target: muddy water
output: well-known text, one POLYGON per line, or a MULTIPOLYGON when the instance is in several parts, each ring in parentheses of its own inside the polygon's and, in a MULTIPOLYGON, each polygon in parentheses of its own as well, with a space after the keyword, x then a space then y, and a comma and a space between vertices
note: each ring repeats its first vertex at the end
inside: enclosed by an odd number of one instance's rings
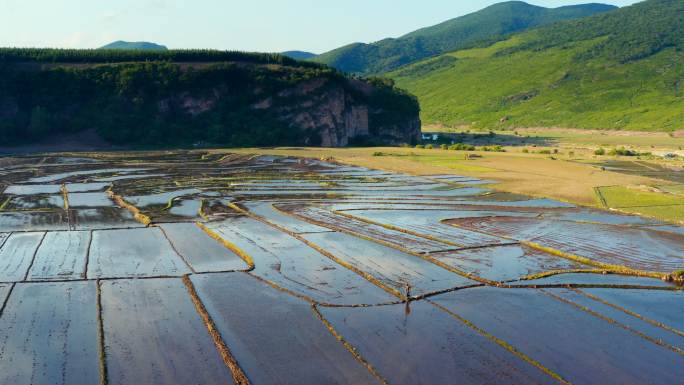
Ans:
POLYGON ((98 384, 100 379, 98 353, 96 290, 94 282, 17 284, 12 293, 0 320, 0 383, 16 385, 47 385, 98 384))
MULTIPOLYGON (((679 349, 684 351, 684 331, 659 326, 663 316, 667 317, 671 322, 673 315, 681 316, 684 312, 680 309, 675 310, 670 316, 660 314, 650 322, 634 313, 630 314, 625 311, 627 309, 617 306, 613 306, 613 302, 605 301, 586 295, 587 290, 549 289, 547 291, 573 303, 584 307, 607 318, 611 319, 617 326, 629 328, 633 333, 657 343, 661 343, 674 349, 679 349)), ((660 308, 662 305, 680 308, 684 297, 681 293, 676 293, 680 295, 664 299, 661 296, 661 303, 654 307, 660 308)), ((619 289, 603 289, 615 291, 613 290, 624 291, 619 289)), ((651 297, 656 298, 659 296, 655 293, 651 297)))
POLYGON ((6 188, 4 192, 5 194, 20 195, 27 195, 50 194, 59 194, 61 189, 61 184, 49 184, 47 185, 13 185, 6 188))
POLYGON ((64 208, 64 201, 62 195, 20 195, 11 198, 4 207, 4 209, 9 211, 20 210, 29 210, 52 209, 64 208))
POLYGON ((302 219, 310 220, 316 224, 323 225, 331 229, 351 233, 363 238, 368 238, 420 253, 434 252, 452 249, 455 247, 445 243, 390 229, 377 225, 345 217, 317 207, 307 207, 284 205, 278 207, 284 211, 292 213, 302 219))
POLYGON ((659 279, 640 277, 611 274, 602 274, 599 270, 596 274, 586 274, 580 273, 560 274, 538 279, 519 281, 509 283, 512 285, 578 285, 606 285, 629 286, 635 286, 650 287, 652 286, 669 288, 676 287, 672 284, 659 279))
POLYGON ((234 252, 208 235, 194 223, 177 223, 173 224, 162 224, 160 226, 176 250, 192 267, 197 272, 215 272, 226 271, 245 270, 249 267, 245 261, 234 252))
POLYGON ((407 290, 412 295, 423 295, 432 292, 473 285, 479 283, 444 269, 422 258, 343 233, 333 232, 327 233, 305 234, 304 238, 343 262, 356 268, 373 277, 384 284, 405 295, 407 290))
POLYGON ((1 248, 7 239, 10 235, 9 233, 0 233, 0 248, 1 248))
POLYGON ((438 296, 431 300, 448 309, 495 336, 505 341, 572 383, 591 384, 619 383, 624 384, 670 384, 680 382, 684 375, 684 356, 649 341, 631 332, 536 290, 518 289, 474 288, 438 296))
POLYGON ((64 210, 53 211, 21 212, 6 212, 0 213, 0 228, 3 232, 16 231, 34 231, 57 230, 69 230, 69 224, 67 214, 64 210))
POLYGON ((32 262, 34 255, 46 233, 38 232, 36 233, 13 233, 5 242, 0 251, 0 282, 12 282, 23 281, 32 262))
POLYGON ((456 382, 462 384, 547 384, 557 383, 552 378, 446 313, 425 302, 419 302, 408 305, 396 305, 367 308, 320 308, 321 312, 339 334, 354 347, 391 384, 450 384, 456 382))
MULTIPOLYGON (((453 227, 442 223, 443 220, 462 217, 485 216, 498 216, 492 212, 465 212, 441 210, 437 211, 423 211, 418 209, 413 211, 405 211, 383 210, 376 211, 368 210, 348 212, 347 214, 389 226, 393 226, 408 230, 420 235, 436 238, 461 247, 474 247, 488 245, 507 243, 509 240, 477 232, 453 227)), ((526 213, 514 213, 521 216, 526 213)))
POLYGON ((82 208, 70 210, 71 216, 71 228, 77 230, 97 230, 106 229, 127 228, 141 227, 145 226, 136 220, 131 212, 125 209, 113 207, 99 207, 97 208, 82 208))
POLYGON ((47 233, 36 254, 32 265, 28 275, 28 280, 53 280, 76 279, 85 278, 86 259, 91 237, 90 232, 78 231, 70 232, 51 232, 47 233))
POLYGON ((335 338, 315 315, 310 304, 279 291, 243 273, 192 276, 192 281, 196 286, 199 295, 217 326, 224 340, 249 379, 254 384, 291 384, 295 385, 342 384, 379 384, 378 380, 340 343, 335 338), (223 293, 239 293, 242 295, 227 295, 223 293))
POLYGON ((652 320, 655 320, 683 334, 684 334, 684 291, 658 291, 650 292, 646 296, 642 291, 636 290, 596 289, 582 289, 586 292, 610 303, 652 320))
POLYGON ((587 269, 593 267, 584 265, 543 252, 520 245, 508 245, 436 253, 430 256, 447 265, 485 279, 495 281, 508 281, 548 271, 574 269, 587 269))
POLYGON ((179 276, 192 272, 175 251, 160 229, 156 228, 145 228, 143 229, 127 229, 94 231, 90 251, 90 255, 87 276, 91 278, 143 277, 158 276, 179 276))
POLYGON ((202 204, 200 199, 188 199, 178 202, 174 202, 172 207, 168 210, 171 215, 183 217, 188 218, 195 218, 199 219, 199 212, 202 204))
POLYGON ((276 209, 273 205, 274 202, 265 202, 258 201, 245 203, 245 207, 252 213, 288 230, 297 233, 307 233, 326 232, 331 231, 330 229, 312 224, 292 216, 287 215, 276 209))
POLYGON ((105 183, 99 182, 101 183, 69 183, 65 185, 66 188, 69 193, 80 193, 98 191, 103 191, 111 185, 109 183, 105 183))
POLYGON ((255 268, 252 274, 294 292, 308 297, 318 302, 336 304, 372 304, 396 301, 396 298, 357 274, 341 266, 302 242, 265 224, 250 218, 237 217, 210 225, 210 228, 254 260, 255 268))
POLYGON ((102 283, 102 312, 108 374, 107 383, 111 385, 146 384, 232 384, 231 374, 218 353, 204 323, 196 311, 186 288, 180 279, 146 279, 142 280, 108 281, 102 283))
POLYGON ((671 292, 676 286, 654 279, 598 274, 561 274, 531 281, 519 281, 525 275, 588 267, 524 246, 522 240, 606 262, 649 270, 682 270, 683 228, 633 216, 580 208, 557 201, 489 191, 481 180, 456 176, 419 177, 333 164, 322 160, 181 151, 93 154, 0 159, 0 189, 7 188, 0 200, 0 276, 0 308, 15 282, 19 281, 0 319, 0 370, 0 374, 32 383, 99 383, 98 338, 91 325, 97 314, 95 279, 102 278, 107 379, 111 383, 231 383, 231 378, 180 278, 189 272, 222 337, 253 383, 362 384, 379 380, 336 339, 314 312, 312 301, 365 361, 390 383, 432 384, 473 383, 546 383, 554 379, 521 358, 526 355, 572 383, 678 383, 682 377, 680 292, 671 292), (104 191, 126 198, 153 221, 149 227, 134 219, 135 208, 117 208, 104 191), (506 281, 502 288, 472 287, 477 281, 506 281), (212 239, 193 223, 199 220, 222 240, 212 239), (432 303, 432 299, 473 323, 469 324, 432 303), (70 210, 63 206, 62 183, 67 187, 70 210), (248 210, 262 221, 243 215, 231 202, 248 210), (414 301, 394 306, 408 291, 414 301), (246 270, 252 261, 255 269, 248 273, 222 271, 246 270), (495 341, 497 337, 509 344, 510 352, 495 341), (577 285, 578 289, 557 289, 562 285, 577 285), (469 280, 453 270, 471 274, 469 280))
POLYGON ((95 192, 73 193, 71 192, 68 194, 69 204, 70 207, 78 208, 101 207, 114 207, 115 205, 113 201, 109 197, 106 193, 102 192, 95 192))
POLYGON ((631 227, 604 225, 599 224, 517 218, 486 218, 482 219, 473 219, 453 220, 451 223, 467 228, 477 229, 494 234, 519 240, 530 240, 543 246, 606 263, 624 265, 632 268, 650 271, 672 272, 684 268, 684 236, 676 234, 631 227))

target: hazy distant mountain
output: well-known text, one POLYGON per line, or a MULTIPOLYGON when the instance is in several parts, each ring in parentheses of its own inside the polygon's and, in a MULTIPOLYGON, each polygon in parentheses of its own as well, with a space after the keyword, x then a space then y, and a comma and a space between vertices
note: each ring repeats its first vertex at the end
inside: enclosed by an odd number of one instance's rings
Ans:
POLYGON ((120 41, 116 41, 99 48, 102 49, 109 49, 132 50, 167 50, 166 46, 155 44, 157 43, 145 42, 132 42, 120 41))
POLYGON ((318 55, 310 52, 293 50, 294 51, 290 51, 282 52, 282 55, 298 60, 306 60, 311 59, 317 56, 318 55))
POLYGON ((372 44, 354 43, 320 55, 313 60, 347 72, 366 74, 375 74, 390 71, 404 65, 429 57, 456 50, 466 48, 483 41, 494 41, 499 40, 512 33, 565 20, 580 18, 616 9, 616 6, 600 4, 587 4, 561 7, 552 9, 531 5, 521 1, 509 1, 496 4, 474 13, 453 19, 431 27, 421 29, 396 39, 388 38, 372 44))

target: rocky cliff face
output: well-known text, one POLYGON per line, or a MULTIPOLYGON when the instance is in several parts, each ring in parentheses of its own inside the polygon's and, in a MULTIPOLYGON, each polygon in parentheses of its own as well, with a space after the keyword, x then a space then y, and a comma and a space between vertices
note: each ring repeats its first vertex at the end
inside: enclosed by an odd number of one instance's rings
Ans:
POLYGON ((256 104, 255 109, 274 108, 278 119, 288 124, 292 128, 308 133, 303 137, 303 144, 327 147, 344 147, 355 141, 373 141, 387 144, 416 143, 420 137, 421 122, 417 116, 409 116, 394 124, 373 118, 386 112, 380 106, 369 104, 367 99, 376 89, 359 82, 349 82, 343 86, 332 84, 324 79, 316 79, 280 93, 280 96, 295 97, 302 100, 301 102, 274 107, 270 97, 256 104))

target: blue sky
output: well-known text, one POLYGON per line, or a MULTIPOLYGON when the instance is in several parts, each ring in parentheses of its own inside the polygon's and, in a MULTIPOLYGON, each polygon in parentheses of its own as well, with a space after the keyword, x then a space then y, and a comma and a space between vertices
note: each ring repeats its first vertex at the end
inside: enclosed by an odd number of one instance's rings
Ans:
MULTIPOLYGON (((50 0, 0 0, 0 46, 94 48, 115 40, 150 41, 161 43, 173 48, 207 48, 273 52, 296 49, 320 53, 354 41, 371 42, 387 37, 396 37, 414 30, 481 9, 499 1, 495 0, 347 0, 340 1, 318 0, 50 0)), ((533 0, 528 3, 550 7, 575 4, 581 1, 549 0, 533 0)), ((623 6, 638 2, 631 0, 609 0, 605 3, 623 6)))

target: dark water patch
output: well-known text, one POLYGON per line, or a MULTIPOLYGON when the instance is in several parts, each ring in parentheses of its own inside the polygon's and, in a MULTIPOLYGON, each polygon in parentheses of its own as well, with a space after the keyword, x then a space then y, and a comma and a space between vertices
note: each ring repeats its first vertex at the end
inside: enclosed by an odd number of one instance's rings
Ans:
POLYGON ((575 273, 569 273, 565 274, 559 274, 537 279, 512 282, 508 284, 513 285, 606 285, 631 286, 656 287, 674 287, 674 285, 659 279, 611 274, 575 273))
POLYGON ((28 280, 51 280, 80 279, 85 278, 86 259, 90 242, 90 232, 84 231, 71 231, 67 232, 51 232, 47 233, 36 253, 34 260, 28 275, 28 280))
POLYGON ((199 296, 218 328, 223 339, 250 380, 254 384, 294 384, 298 385, 337 384, 375 384, 379 381, 338 341, 316 317, 309 304, 277 290, 243 273, 197 275, 191 277, 199 296))
POLYGON ((684 334, 684 292, 680 291, 660 291, 646 292, 639 290, 603 289, 583 289, 583 291, 610 303, 654 321, 661 323, 684 334))
MULTIPOLYGON (((388 226, 395 227, 410 231, 425 237, 432 237, 457 246, 470 247, 508 243, 508 240, 478 232, 458 228, 442 223, 444 220, 461 217, 488 217, 507 214, 505 211, 499 212, 453 211, 443 210, 406 210, 402 211, 386 210, 374 210, 355 211, 347 214, 388 226)), ((512 213, 516 216, 522 216, 527 213, 512 213)))
POLYGON ((6 212, 0 213, 0 231, 6 232, 15 231, 34 231, 57 230, 69 230, 69 224, 66 211, 62 210, 56 210, 54 211, 18 212, 6 212))
POLYGON ((423 295, 434 292, 477 284, 476 282, 442 268, 424 259, 379 244, 342 233, 333 232, 326 233, 304 234, 303 238, 314 244, 344 263, 350 265, 384 284, 405 295, 407 290, 413 295, 423 295))
POLYGON ((140 227, 144 226, 134 218, 133 214, 128 210, 116 207, 100 207, 96 208, 78 209, 71 210, 71 228, 78 230, 91 230, 108 229, 123 228, 140 227))
POLYGON ((421 253, 425 253, 444 250, 454 247, 444 243, 395 230, 386 228, 379 225, 369 223, 356 219, 352 219, 329 211, 318 207, 298 204, 300 205, 277 205, 276 207, 282 210, 293 214, 300 218, 331 229, 350 233, 363 238, 375 239, 384 243, 392 245, 405 250, 409 250, 421 253))
POLYGON ((171 246, 159 228, 142 228, 140 229, 129 229, 94 231, 90 251, 88 270, 88 278, 108 278, 166 276, 180 276, 191 272, 171 246))
POLYGON ((35 254, 45 234, 42 232, 35 232, 33 233, 13 233, 5 242, 0 251, 0 282, 12 282, 23 281, 32 262, 35 254))
MULTIPOLYGON (((610 302, 603 302, 592 298, 584 294, 584 290, 560 289, 547 289, 547 291, 566 300, 585 308, 606 318, 614 321, 621 327, 626 328, 634 333, 650 340, 654 343, 662 344, 672 349, 679 349, 684 355, 684 332, 677 333, 657 325, 658 321, 654 319, 652 324, 641 318, 627 313, 615 306, 611 306, 610 302)), ((671 306, 684 303, 684 293, 678 292, 672 292, 679 296, 669 300, 666 306, 671 306)), ((655 297, 661 291, 641 291, 638 296, 651 299, 655 297)), ((603 291, 621 291, 624 289, 603 289, 603 291)), ((684 311, 675 311, 680 317, 684 311)), ((657 307, 660 305, 654 303, 652 307, 657 307)))
POLYGON ((107 189, 110 185, 110 183, 67 183, 66 186, 68 193, 79 193, 99 191, 103 191, 107 189))
POLYGON ((11 196, 3 208, 4 211, 23 210, 47 210, 62 209, 65 207, 62 195, 44 195, 25 195, 11 196))
POLYGON ((28 195, 51 194, 59 194, 61 190, 61 184, 48 184, 46 185, 12 185, 7 187, 4 192, 5 194, 20 195, 28 195))
POLYGON ((78 208, 88 208, 111 207, 115 207, 115 203, 111 200, 107 194, 103 192, 95 192, 73 193, 68 193, 69 207, 78 208))
POLYGON ((627 384, 667 384, 678 383, 684 374, 684 356, 655 344, 637 335, 566 303, 560 301, 538 290, 528 289, 513 290, 484 287, 455 292, 433 297, 433 301, 515 347, 519 351, 531 357, 572 383, 591 384, 622 383, 627 384))
POLYGON ((0 383, 16 385, 51 385, 98 384, 100 379, 98 353, 96 291, 94 282, 72 282, 70 283, 41 283, 17 284, 13 290, 0 321, 0 383))
POLYGON ((106 174, 119 173, 124 174, 142 171, 146 169, 136 168, 110 168, 108 169, 80 170, 60 173, 37 177, 29 179, 27 182, 32 183, 51 183, 61 181, 75 177, 89 176, 101 174, 106 174))
POLYGON ((223 362, 202 320, 196 310, 181 279, 147 279, 145 280, 132 280, 110 281, 102 283, 102 312, 107 370, 107 383, 111 385, 147 384, 232 384, 230 372, 223 362))
POLYGON ((160 225, 176 250, 193 268, 197 272, 213 272, 237 270, 245 270, 249 267, 246 262, 234 252, 214 239, 209 236, 194 223, 177 223, 175 224, 164 224, 160 225))
POLYGON ((541 371, 437 308, 425 302, 412 302, 409 306, 395 305, 366 308, 320 308, 321 313, 338 333, 358 351, 390 384, 449 384, 453 383, 474 384, 548 384, 556 382, 541 371))
POLYGON ((649 271, 671 272, 684 269, 684 235, 654 231, 641 228, 560 221, 500 217, 502 218, 462 219, 449 222, 469 229, 476 229, 500 236, 521 240, 530 241, 561 252, 584 257, 600 262, 626 266, 631 268, 649 271))
POLYGON ((237 217, 210 224, 209 227, 224 239, 253 260, 255 265, 252 274, 284 288, 322 303, 345 305, 376 304, 396 301, 396 298, 352 271, 343 267, 300 241, 285 233, 256 220, 245 217, 237 217))
POLYGON ((265 219, 270 222, 296 233, 309 233, 331 231, 330 229, 312 224, 289 215, 284 214, 273 207, 273 202, 254 201, 256 202, 245 202, 244 205, 250 212, 265 219))
POLYGON ((586 269, 590 267, 521 245, 507 245, 452 251, 431 254, 432 257, 443 263, 463 271, 488 280, 501 282, 549 271, 573 269, 586 269))

